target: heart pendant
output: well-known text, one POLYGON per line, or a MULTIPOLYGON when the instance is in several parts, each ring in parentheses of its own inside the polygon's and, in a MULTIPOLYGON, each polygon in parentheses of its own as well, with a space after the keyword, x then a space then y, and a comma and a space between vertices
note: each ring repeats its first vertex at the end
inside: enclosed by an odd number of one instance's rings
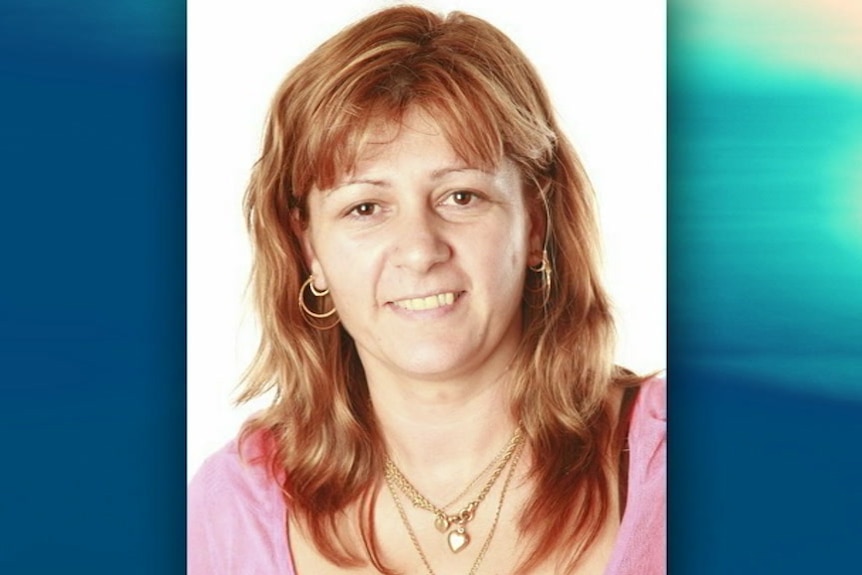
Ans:
POLYGON ((448 528, 450 523, 446 516, 441 514, 436 517, 435 522, 435 526, 439 532, 444 533, 448 528))
POLYGON ((470 541, 470 536, 464 531, 463 527, 452 531, 448 535, 448 544, 452 552, 456 553, 468 545, 470 541))

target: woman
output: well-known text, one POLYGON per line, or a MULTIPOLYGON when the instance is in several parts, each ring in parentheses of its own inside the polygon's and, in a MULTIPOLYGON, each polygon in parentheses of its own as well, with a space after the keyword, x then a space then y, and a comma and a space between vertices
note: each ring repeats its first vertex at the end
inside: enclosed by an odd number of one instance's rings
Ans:
POLYGON ((664 572, 664 381, 640 378, 613 366, 613 322, 597 269, 597 234, 590 188, 572 148, 558 128, 547 96, 531 65, 507 37, 483 21, 457 12, 444 18, 415 7, 396 7, 376 13, 339 33, 316 50, 287 77, 273 101, 262 152, 247 192, 246 213, 256 252, 252 283, 262 323, 262 341, 247 379, 244 400, 275 388, 275 402, 247 423, 238 439, 210 458, 191 483, 189 495, 189 573, 613 573, 664 572))

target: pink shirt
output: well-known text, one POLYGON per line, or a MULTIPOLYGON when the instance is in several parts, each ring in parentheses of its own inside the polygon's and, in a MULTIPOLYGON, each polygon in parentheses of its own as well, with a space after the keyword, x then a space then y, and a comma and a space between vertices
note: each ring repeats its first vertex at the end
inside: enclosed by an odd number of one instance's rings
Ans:
MULTIPOLYGON (((295 575, 286 534, 286 506, 279 486, 260 465, 248 465, 240 461, 235 439, 206 460, 190 484, 188 492, 188 575, 295 575)), ((604 575, 658 575, 666 573, 666 381, 662 376, 645 383, 634 406, 629 434, 630 456, 627 503, 613 552, 604 575)))

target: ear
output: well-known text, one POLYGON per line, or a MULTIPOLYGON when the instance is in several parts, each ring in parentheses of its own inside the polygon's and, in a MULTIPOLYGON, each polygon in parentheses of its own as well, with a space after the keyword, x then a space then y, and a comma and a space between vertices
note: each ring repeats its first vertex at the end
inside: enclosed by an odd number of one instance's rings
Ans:
POLYGON ((291 221, 292 228, 294 233, 298 239, 301 247, 304 261, 314 279, 313 286, 319 291, 324 291, 329 288, 327 282, 315 250, 311 230, 308 222, 303 220, 298 210, 294 210, 292 214, 291 221))

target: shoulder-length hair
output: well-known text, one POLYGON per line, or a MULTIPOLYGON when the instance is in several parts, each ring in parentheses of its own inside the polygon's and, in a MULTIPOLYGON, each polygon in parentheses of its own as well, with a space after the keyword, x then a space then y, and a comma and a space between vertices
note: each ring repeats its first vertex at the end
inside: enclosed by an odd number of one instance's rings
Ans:
POLYGON ((380 487, 386 451, 369 406, 366 380, 352 340, 341 327, 324 331, 307 323, 298 304, 299 289, 309 274, 295 227, 307 222, 306 201, 311 188, 328 189, 354 164, 371 129, 382 122, 399 122, 411 108, 421 108, 438 122, 457 154, 472 165, 496 166, 504 156, 517 164, 523 177, 527 202, 544 220, 551 282, 544 282, 541 274, 529 273, 523 291, 523 338, 514 364, 511 388, 512 417, 521 420, 532 456, 533 495, 522 511, 519 526, 531 544, 520 566, 526 570, 553 556, 571 568, 597 537, 613 504, 611 485, 616 476, 612 406, 608 405, 608 388, 622 379, 612 364, 613 329, 609 303, 599 278, 597 232, 591 188, 573 149, 558 127, 546 91, 529 61, 506 35, 482 20, 456 11, 444 17, 416 7, 403 6, 382 10, 345 29, 317 48, 284 79, 270 107, 261 156, 255 164, 245 199, 246 216, 255 251, 251 284, 263 331, 259 347, 247 375, 241 402, 275 389, 274 403, 244 427, 243 439, 262 431, 273 441, 267 463, 282 485, 288 504, 325 558, 344 567, 370 562, 385 573, 374 532, 372 509, 380 487))

